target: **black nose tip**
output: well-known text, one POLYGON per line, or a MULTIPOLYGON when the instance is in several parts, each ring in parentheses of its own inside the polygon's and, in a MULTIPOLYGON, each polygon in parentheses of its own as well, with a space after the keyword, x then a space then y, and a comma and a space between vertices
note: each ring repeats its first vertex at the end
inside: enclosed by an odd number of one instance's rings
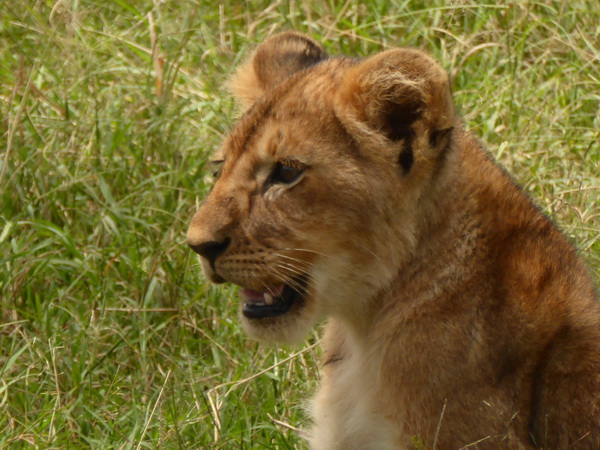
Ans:
POLYGON ((226 251, 230 244, 231 240, 230 238, 226 238, 226 239, 220 242, 216 241, 212 241, 204 242, 199 244, 195 244, 190 242, 189 245, 194 251, 203 257, 208 260, 212 267, 214 265, 216 260, 220 255, 226 251))

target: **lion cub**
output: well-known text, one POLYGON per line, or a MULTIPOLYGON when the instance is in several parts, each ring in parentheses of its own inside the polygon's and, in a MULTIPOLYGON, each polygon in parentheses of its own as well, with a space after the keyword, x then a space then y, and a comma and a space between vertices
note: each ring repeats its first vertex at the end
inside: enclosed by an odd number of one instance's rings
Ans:
POLYGON ((463 128, 454 112, 447 74, 436 61, 416 49, 389 50, 367 59, 328 58, 321 45, 303 35, 291 31, 269 38, 238 71, 230 86, 247 111, 219 150, 220 176, 214 188, 189 225, 188 243, 200 256, 205 275, 214 283, 231 282, 241 286, 240 317, 249 335, 265 341, 297 341, 322 318, 329 318, 325 334, 322 384, 313 404, 314 425, 309 443, 316 449, 462 448, 600 448, 600 309, 590 275, 570 243, 463 128))

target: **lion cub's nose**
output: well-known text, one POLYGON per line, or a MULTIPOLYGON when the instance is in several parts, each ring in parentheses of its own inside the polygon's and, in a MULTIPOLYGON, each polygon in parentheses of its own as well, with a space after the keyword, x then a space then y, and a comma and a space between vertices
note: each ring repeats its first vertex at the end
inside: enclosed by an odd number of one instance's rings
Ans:
POLYGON ((229 247, 231 240, 229 237, 221 241, 209 241, 197 243, 192 241, 193 240, 188 240, 188 245, 197 253, 206 259, 210 264, 213 268, 217 258, 229 247))

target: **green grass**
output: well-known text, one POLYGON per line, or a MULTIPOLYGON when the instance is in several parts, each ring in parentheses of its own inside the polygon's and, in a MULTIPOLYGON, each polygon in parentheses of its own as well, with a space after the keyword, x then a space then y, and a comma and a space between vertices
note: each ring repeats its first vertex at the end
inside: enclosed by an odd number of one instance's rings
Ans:
POLYGON ((323 41, 330 52, 363 57, 394 46, 416 46, 433 53, 452 74, 455 97, 465 121, 549 215, 555 218, 581 251, 597 277, 600 268, 599 179, 600 7, 595 0, 484 3, 431 1, 249 2, 190 0, 159 2, 135 0, 4 0, 0 26, 0 447, 79 448, 294 448, 304 445, 293 429, 307 426, 304 402, 317 383, 318 331, 310 336, 305 347, 267 348, 247 340, 238 325, 232 289, 211 287, 201 277, 196 260, 185 246, 185 231, 196 206, 209 189, 203 165, 231 125, 235 109, 223 86, 234 65, 269 33, 290 28, 308 33, 323 41))

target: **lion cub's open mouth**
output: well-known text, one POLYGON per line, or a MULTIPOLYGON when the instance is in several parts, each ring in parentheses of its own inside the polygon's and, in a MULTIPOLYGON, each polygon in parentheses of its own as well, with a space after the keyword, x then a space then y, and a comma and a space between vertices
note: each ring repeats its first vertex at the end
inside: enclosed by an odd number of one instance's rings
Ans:
MULTIPOLYGON (((255 319, 280 316, 288 312, 293 305, 302 299, 302 294, 297 290, 287 285, 279 284, 260 291, 245 288, 241 290, 241 294, 243 303, 243 313, 246 318, 255 319)), ((303 286, 298 284, 299 290, 303 286)))

